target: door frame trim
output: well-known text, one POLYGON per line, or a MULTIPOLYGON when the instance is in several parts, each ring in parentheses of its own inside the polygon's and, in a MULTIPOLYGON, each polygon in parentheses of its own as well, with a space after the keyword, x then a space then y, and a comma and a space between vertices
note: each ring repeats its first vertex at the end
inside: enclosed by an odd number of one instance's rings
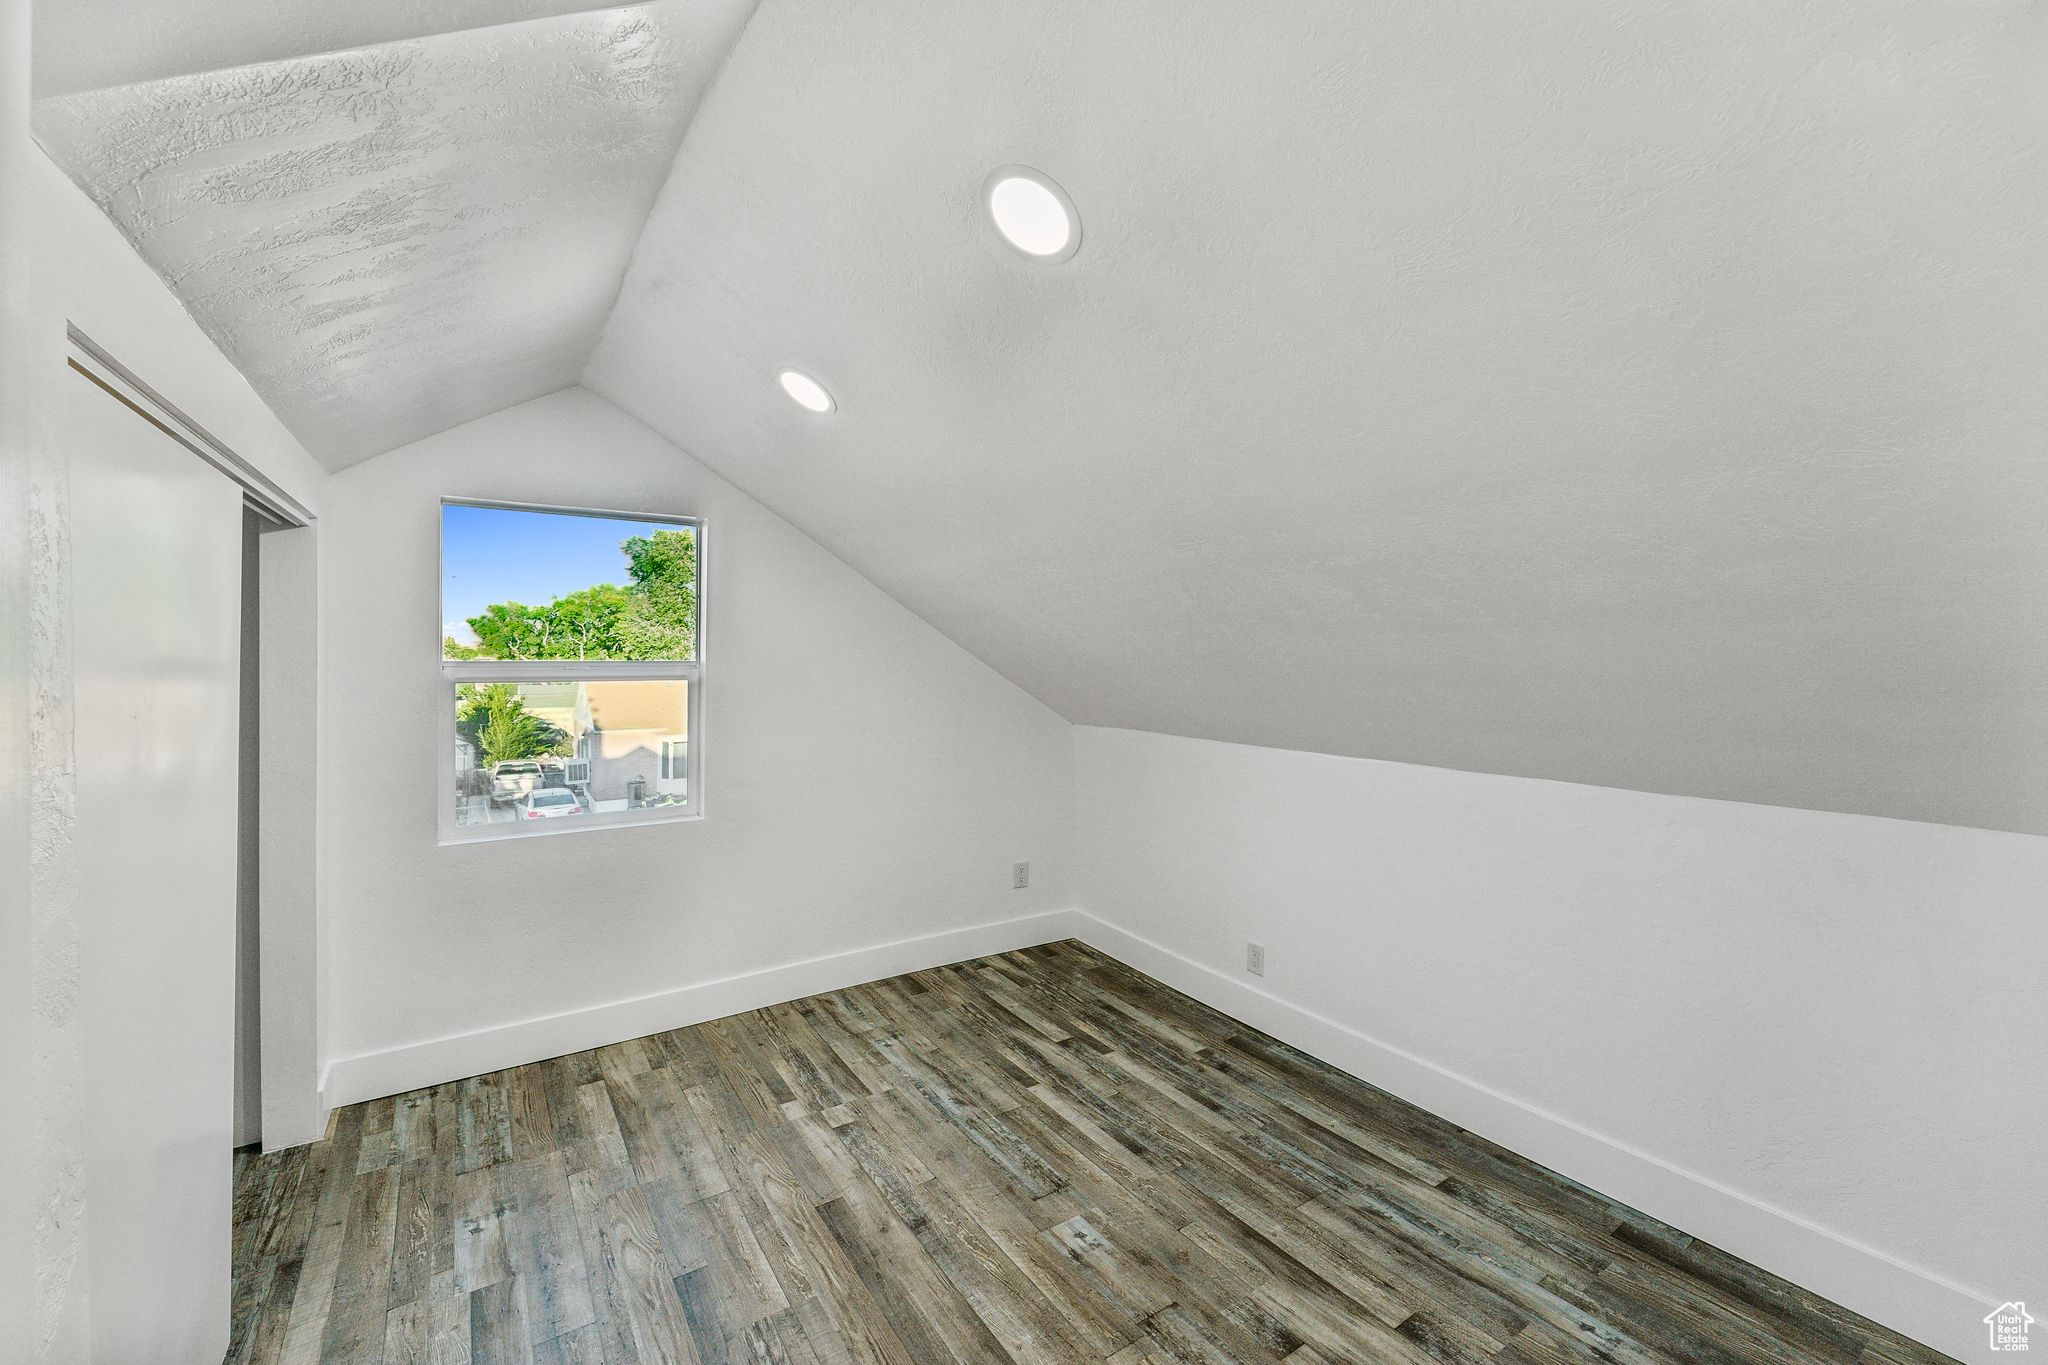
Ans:
POLYGON ((74 323, 67 322, 67 336, 72 348, 67 364, 230 479, 243 490, 246 501, 264 516, 284 527, 305 527, 315 519, 311 511, 224 442, 128 369, 74 323))

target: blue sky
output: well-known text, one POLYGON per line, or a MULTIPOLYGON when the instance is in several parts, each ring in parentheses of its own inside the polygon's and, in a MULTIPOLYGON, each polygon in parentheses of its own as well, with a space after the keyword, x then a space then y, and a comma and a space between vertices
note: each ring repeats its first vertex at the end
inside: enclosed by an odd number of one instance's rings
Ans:
POLYGON ((624 584, 630 581, 620 543, 629 537, 676 529, 672 524, 444 504, 442 526, 443 632, 466 644, 474 641, 465 621, 493 603, 509 601, 537 604, 598 583, 624 584))

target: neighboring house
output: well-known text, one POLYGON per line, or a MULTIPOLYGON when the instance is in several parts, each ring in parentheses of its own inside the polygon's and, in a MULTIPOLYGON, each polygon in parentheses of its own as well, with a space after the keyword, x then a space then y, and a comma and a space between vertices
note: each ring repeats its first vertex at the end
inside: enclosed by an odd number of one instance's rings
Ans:
POLYGON ((687 755, 686 712, 683 687, 672 681, 579 682, 571 722, 564 726, 574 740, 576 762, 588 764, 589 796, 596 801, 628 800, 635 780, 643 782, 645 797, 686 794, 687 755))
MULTIPOLYGON (((594 802, 626 801, 634 795, 632 783, 642 781, 644 798, 686 795, 687 727, 684 687, 674 681, 515 683, 514 687, 525 710, 569 735, 572 756, 566 760, 542 759, 550 768, 546 784, 584 787, 594 802)), ((476 770, 479 759, 472 745, 458 735, 455 748, 458 774, 476 770)))
POLYGON ((521 703, 528 713, 573 736, 578 703, 579 685, 568 681, 549 682, 523 682, 514 685, 521 703))

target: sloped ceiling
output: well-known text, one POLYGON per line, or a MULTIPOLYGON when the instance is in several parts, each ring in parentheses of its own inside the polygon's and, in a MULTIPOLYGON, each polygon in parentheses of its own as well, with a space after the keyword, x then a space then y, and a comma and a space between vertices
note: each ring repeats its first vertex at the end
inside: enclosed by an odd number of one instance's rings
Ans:
POLYGON ((405 0, 227 0, 54 0, 36 5, 34 16, 34 94, 44 96, 72 93, 518 21, 610 7, 575 0, 405 0))
POLYGON ((556 0, 162 5, 86 0, 38 9, 38 134, 137 243, 305 444, 335 468, 581 378, 779 510, 1007 675, 1076 721, 1572 781, 2048 833, 2048 10, 2032 0, 1750 0, 1231 4, 946 3, 666 0, 595 13, 556 0), (989 169, 1022 161, 1059 179, 1084 215, 1081 251, 1056 268, 1022 260, 994 239, 976 200, 989 169), (822 420, 789 405, 772 383, 783 364, 818 375, 841 403, 822 420))
MULTIPOLYGON (((626 8, 539 18, 43 97, 34 105, 37 137, 122 228, 308 450, 336 468, 576 381, 611 305, 633 245, 697 102, 746 19, 752 0, 660 0, 626 8)), ((380 1, 332 21, 306 3, 279 4, 269 27, 290 31, 294 45, 427 22, 419 12, 380 1)), ((144 46, 156 63, 203 61, 228 6, 154 6, 153 21, 197 10, 191 50, 144 46)), ((545 3, 472 0, 433 11, 440 22, 550 9, 545 3)), ((72 71, 65 44, 39 41, 39 70, 72 71)), ((133 66, 131 45, 113 44, 112 70, 133 66)))
POLYGON ((809 4, 764 0, 682 147, 585 380, 787 516, 996 667, 1075 721, 1665 792, 2048 832, 2048 8, 2018 0, 1957 6, 1863 0, 1307 3, 809 4), (975 192, 991 167, 1020 161, 1050 173, 1074 196, 1086 225, 1079 255, 1052 268, 1009 253, 982 221, 975 192), (819 376, 841 403, 829 419, 798 411, 773 386, 785 363, 819 376))

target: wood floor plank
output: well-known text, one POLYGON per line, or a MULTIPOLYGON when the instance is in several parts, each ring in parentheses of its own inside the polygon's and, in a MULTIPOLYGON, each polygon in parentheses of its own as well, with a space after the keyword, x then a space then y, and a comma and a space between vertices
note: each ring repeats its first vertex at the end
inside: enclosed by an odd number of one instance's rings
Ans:
POLYGON ((453 1266, 453 1226, 450 1216, 451 1169, 433 1158, 430 1150, 425 1156, 415 1156, 399 1165, 393 1258, 390 1269, 388 1303, 394 1308, 426 1297, 436 1274, 453 1266))
POLYGON ((504 1240, 513 1284, 529 1344, 550 1340, 594 1323, 595 1313, 581 1237, 575 1225, 564 1156, 557 1151, 503 1164, 496 1168, 496 1192, 503 1207, 504 1240))
POLYGON ((523 1317, 515 1283, 510 1280, 500 1280, 474 1290, 469 1296, 470 1320, 470 1365, 531 1365, 530 1331, 523 1317))
POLYGON ((454 1269, 456 1287, 467 1293, 508 1278, 512 1272, 506 1244, 503 1216, 507 1207, 499 1195, 496 1177, 487 1166, 458 1172, 453 1179, 451 1211, 454 1222, 454 1269))
MULTIPOLYGON (((359 1169, 352 1183, 352 1197, 340 1247, 321 1354, 322 1360, 364 1365, 381 1365, 398 1185, 390 1165, 359 1169)), ((380 1136, 389 1137, 388 1121, 380 1136)))
POLYGON ((509 1159, 511 1146, 510 1119, 506 1089, 511 1073, 506 1072, 469 1078, 459 1083, 457 1109, 459 1148, 456 1165, 457 1173, 471 1172, 509 1159))
POLYGON ((726 1191, 726 1181, 688 1109, 674 1073, 666 1067, 644 1072, 619 1071, 605 1081, 616 1120, 641 1183, 670 1179, 692 1201, 726 1191))
POLYGON ((773 1211, 806 1262, 804 1277, 811 1291, 796 1296, 792 1310, 807 1339, 822 1358, 851 1365, 919 1365, 864 1286, 859 1271, 832 1234, 818 1207, 801 1198, 777 1204, 773 1211))
POLYGON ((511 1157, 515 1160, 546 1155, 555 1151, 557 1143, 550 1102, 544 1078, 538 1064, 514 1068, 508 1075, 506 1086, 511 1157))
POLYGON ((534 1345, 532 1353, 532 1365, 606 1365, 600 1331, 594 1324, 534 1345))
POLYGON ((939 1271, 970 1306, 1016 1365, 1064 1365, 1068 1362, 1097 1358, 1103 1354, 1037 1286, 967 1209, 934 1180, 918 1193, 926 1215, 915 1236, 939 1271))
POLYGON ((885 1317, 921 1365, 1009 1365, 1009 1356, 958 1292, 940 1277, 909 1230, 864 1179, 819 1207, 817 1211, 885 1317))
POLYGON ((323 1141, 285 1153, 236 1155, 231 1365, 1097 1365, 1667 1365, 1940 1365, 1946 1358, 1316 1060, 1073 942, 937 968, 338 1110, 323 1141))
POLYGON ((595 1300, 600 1321, 605 1324, 606 1357, 648 1365, 701 1365, 698 1353, 643 1192, 637 1185, 605 1195, 586 1172, 572 1180, 572 1190, 596 1281, 595 1300))
POLYGON ((354 1167, 360 1140, 363 1112, 360 1106, 337 1112, 315 1158, 319 1169, 309 1227, 304 1236, 297 1286, 288 1323, 279 1346, 279 1359, 287 1365, 315 1365, 320 1360, 340 1262, 348 1213, 353 1200, 354 1167))
POLYGON ((424 1297, 417 1297, 387 1311, 383 1349, 383 1365, 430 1365, 430 1326, 429 1305, 424 1297))

